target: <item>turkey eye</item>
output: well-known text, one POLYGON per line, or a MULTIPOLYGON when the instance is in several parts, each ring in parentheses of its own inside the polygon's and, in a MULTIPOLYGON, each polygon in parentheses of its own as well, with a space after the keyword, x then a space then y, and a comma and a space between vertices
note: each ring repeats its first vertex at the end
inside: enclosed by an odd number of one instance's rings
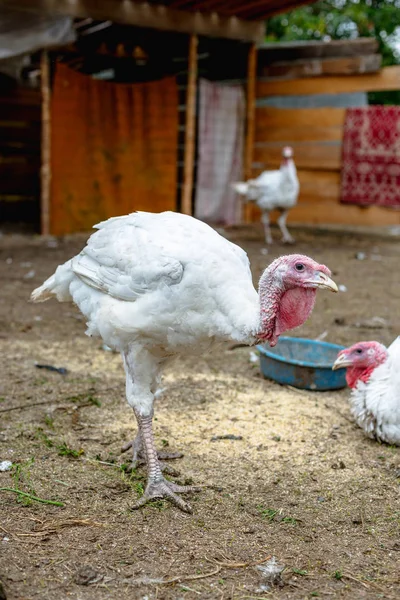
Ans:
POLYGON ((296 271, 298 271, 299 272, 304 271, 305 268, 303 264, 301 263, 297 263, 295 266, 296 271))
POLYGON ((360 354, 364 351, 361 349, 356 349, 356 353, 359 354, 360 354))

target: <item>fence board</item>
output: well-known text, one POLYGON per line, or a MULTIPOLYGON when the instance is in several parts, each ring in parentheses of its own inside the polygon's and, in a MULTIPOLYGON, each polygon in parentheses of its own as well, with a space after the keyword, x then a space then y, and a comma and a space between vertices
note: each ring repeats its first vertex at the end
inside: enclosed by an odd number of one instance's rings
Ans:
POLYGON ((269 96, 300 95, 323 94, 332 94, 375 91, 400 90, 400 65, 383 68, 380 72, 373 74, 366 74, 334 76, 312 77, 293 80, 258 81, 257 85, 256 94, 257 98, 269 96))
POLYGON ((256 110, 256 129, 262 131, 267 135, 270 128, 273 127, 277 128, 308 127, 317 125, 320 127, 343 127, 346 109, 330 107, 322 108, 310 108, 284 109, 269 107, 258 107, 256 110))
MULTIPOLYGON (((339 170, 341 166, 341 156, 342 150, 340 142, 329 144, 325 144, 321 142, 317 142, 309 144, 296 143, 292 144, 295 162, 298 169, 304 169, 322 171, 332 171, 339 170)), ((275 143, 273 144, 265 143, 263 146, 257 145, 254 150, 254 160, 260 168, 261 163, 264 169, 271 169, 276 168, 281 164, 282 148, 282 144, 275 143)))
POLYGON ((341 141, 343 136, 343 127, 325 127, 313 126, 307 127, 303 127, 272 127, 267 130, 263 129, 257 129, 255 141, 256 146, 267 142, 278 142, 284 145, 291 145, 295 142, 302 142, 313 141, 317 142, 330 141, 341 141))

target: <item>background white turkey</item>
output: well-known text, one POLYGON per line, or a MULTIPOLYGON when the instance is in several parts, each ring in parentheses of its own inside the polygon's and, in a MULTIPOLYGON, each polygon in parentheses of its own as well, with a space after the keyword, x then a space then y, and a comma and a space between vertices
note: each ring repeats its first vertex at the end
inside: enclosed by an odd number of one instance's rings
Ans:
POLYGON ((282 153, 283 159, 279 170, 265 171, 255 179, 240 183, 232 184, 236 192, 246 197, 247 201, 254 201, 262 211, 262 221, 264 226, 265 238, 267 244, 272 244, 272 237, 270 227, 270 212, 276 208, 281 213, 277 220, 279 226, 282 233, 282 241, 285 243, 293 243, 293 239, 286 226, 286 221, 290 208, 296 205, 299 192, 299 183, 295 164, 293 160, 293 151, 291 147, 284 147, 282 153))
POLYGON ((138 435, 132 445, 135 460, 142 444, 148 469, 148 481, 144 495, 135 507, 143 505, 148 499, 167 497, 183 510, 190 511, 190 506, 176 494, 197 489, 189 486, 179 486, 163 477, 154 442, 152 426, 154 395, 160 382, 161 372, 167 361, 175 356, 207 352, 215 343, 231 340, 249 344, 262 340, 274 345, 282 332, 303 323, 311 313, 315 302, 317 288, 337 289, 328 269, 305 256, 293 255, 278 258, 264 271, 259 284, 259 295, 254 288, 248 258, 244 251, 221 236, 207 225, 191 217, 175 213, 168 212, 159 214, 139 213, 110 219, 96 226, 98 231, 92 235, 81 253, 58 268, 54 274, 32 294, 32 301, 40 302, 55 296, 60 301, 74 301, 87 319, 87 335, 101 336, 105 344, 121 352, 126 373, 126 394, 129 405, 133 408, 138 424, 138 435))
POLYGON ((352 413, 357 423, 369 437, 392 444, 400 445, 400 336, 387 348, 376 341, 360 342, 340 352, 332 369, 347 368, 346 377, 347 383, 352 389, 350 400, 352 413))

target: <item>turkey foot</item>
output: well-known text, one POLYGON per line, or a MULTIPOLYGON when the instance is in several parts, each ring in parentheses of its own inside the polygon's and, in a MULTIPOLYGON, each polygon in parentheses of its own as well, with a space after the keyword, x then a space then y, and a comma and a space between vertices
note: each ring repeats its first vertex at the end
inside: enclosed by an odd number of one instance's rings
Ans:
POLYGON ((163 498, 170 500, 176 506, 185 512, 192 512, 191 506, 176 494, 198 491, 204 486, 181 486, 173 482, 169 481, 163 476, 160 463, 155 445, 152 424, 152 414, 144 416, 135 412, 139 427, 140 442, 136 439, 133 444, 134 454, 140 443, 144 453, 148 474, 147 484, 143 495, 135 504, 132 508, 137 509, 154 499, 163 498))
POLYGON ((188 513, 192 513, 192 509, 189 503, 185 502, 181 497, 176 494, 180 493, 197 492, 201 490, 201 486, 181 486, 165 479, 163 475, 155 480, 149 479, 144 493, 141 497, 131 508, 132 511, 140 508, 150 501, 157 499, 167 499, 183 511, 188 513))
POLYGON ((281 240, 283 244, 293 244, 296 242, 295 241, 289 232, 286 225, 286 221, 288 214, 288 210, 282 210, 280 215, 277 220, 277 222, 282 234, 282 240, 281 240))
POLYGON ((295 244, 295 241, 293 237, 289 234, 286 236, 282 237, 281 242, 284 244, 288 244, 290 245, 295 244))
MULTIPOLYGON (((134 440, 130 441, 121 448, 121 454, 132 448, 132 459, 131 464, 127 467, 127 472, 130 472, 137 468, 146 464, 141 435, 139 431, 134 440)), ((181 473, 169 465, 164 463, 163 461, 182 458, 184 454, 180 452, 171 452, 157 451, 157 456, 160 462, 161 471, 173 476, 177 476, 181 473)))

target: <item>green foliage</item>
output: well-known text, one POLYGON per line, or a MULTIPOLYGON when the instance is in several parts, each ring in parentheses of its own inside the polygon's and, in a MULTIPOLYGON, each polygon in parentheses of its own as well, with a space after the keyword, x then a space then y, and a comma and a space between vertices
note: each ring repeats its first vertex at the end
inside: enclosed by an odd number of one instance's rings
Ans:
POLYGON ((305 576, 309 573, 308 572, 307 570, 303 570, 295 568, 293 568, 292 571, 295 575, 296 574, 303 576, 305 576))
MULTIPOLYGON (((400 7, 400 0, 319 0, 318 2, 297 9, 290 12, 278 15, 268 20, 266 28, 266 41, 275 42, 305 40, 321 41, 343 39, 353 39, 359 37, 373 37, 378 41, 383 67, 400 63, 400 53, 394 49, 393 43, 399 23, 400 7)), ((400 92, 376 92, 369 94, 369 104, 400 104, 400 92)))
POLYGON ((341 580, 343 577, 343 575, 341 571, 340 570, 336 570, 333 574, 333 578, 337 580, 341 580))
POLYGON ((257 506, 257 510, 259 511, 263 518, 267 518, 269 521, 273 521, 275 517, 275 516, 278 512, 278 510, 268 508, 264 508, 264 507, 260 505, 261 506, 257 506))
POLYGON ((83 449, 76 450, 72 448, 69 447, 66 443, 67 442, 63 442, 63 443, 57 446, 58 454, 58 455, 63 456, 65 456, 73 458, 78 458, 84 453, 83 449))
POLYGON ((321 40, 338 39, 353 39, 359 37, 375 37, 379 43, 380 51, 383 55, 384 65, 396 64, 400 61, 400 57, 396 55, 390 44, 390 38, 394 33, 399 24, 400 0, 319 0, 318 2, 297 9, 288 13, 278 15, 270 19, 267 23, 267 41, 321 40))

